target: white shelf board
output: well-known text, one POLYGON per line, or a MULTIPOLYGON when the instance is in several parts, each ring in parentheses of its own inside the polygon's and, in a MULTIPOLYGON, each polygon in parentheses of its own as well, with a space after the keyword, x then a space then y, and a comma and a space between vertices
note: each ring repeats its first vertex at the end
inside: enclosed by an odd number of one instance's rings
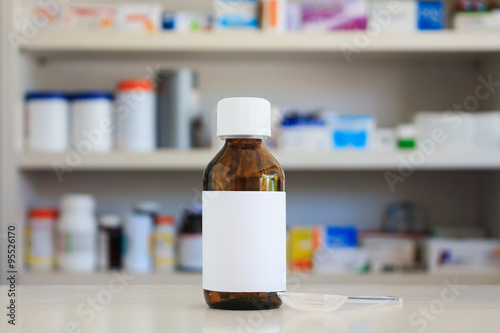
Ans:
POLYGON ((274 34, 258 32, 179 33, 160 32, 153 34, 146 34, 114 32, 53 31, 55 32, 41 32, 20 46, 23 51, 35 53, 68 52, 162 52, 187 51, 194 52, 234 51, 249 52, 299 52, 303 51, 316 52, 342 52, 346 49, 347 45, 356 46, 360 52, 434 52, 441 53, 452 52, 500 52, 500 33, 486 32, 471 32, 467 33, 450 31, 409 33, 382 33, 369 39, 366 45, 356 42, 361 32, 306 33, 274 34))
MULTIPOLYGON (((480 150, 456 152, 436 152, 427 156, 414 150, 404 152, 378 152, 374 151, 364 152, 323 152, 275 151, 273 154, 285 170, 303 171, 312 170, 377 170, 381 171, 390 170, 397 170, 404 165, 410 165, 417 170, 493 170, 500 169, 500 150, 480 150)), ((17 164, 21 170, 53 170, 55 166, 59 168, 66 166, 74 170, 90 171, 94 170, 127 171, 141 170, 176 171, 194 170, 198 171, 203 170, 217 152, 209 149, 197 149, 188 151, 162 150, 152 153, 138 153, 116 152, 105 154, 95 154, 79 157, 76 153, 60 154, 48 154, 28 152, 18 156, 17 164)))
MULTIPOLYGON (((429 285, 443 284, 445 280, 454 281, 457 277, 461 284, 472 285, 500 285, 500 276, 497 274, 432 274, 424 272, 417 273, 391 273, 354 275, 340 274, 341 275, 327 274, 290 273, 289 278, 289 286, 296 286, 298 282, 305 285, 315 285, 319 284, 326 285, 359 285, 363 284, 380 285, 429 285)), ((113 277, 113 273, 109 272, 81 273, 43 272, 32 272, 26 271, 19 274, 19 283, 22 285, 98 285, 107 284, 113 277)), ((134 285, 201 285, 202 281, 202 277, 201 273, 168 272, 168 273, 134 274, 130 283, 134 285)))

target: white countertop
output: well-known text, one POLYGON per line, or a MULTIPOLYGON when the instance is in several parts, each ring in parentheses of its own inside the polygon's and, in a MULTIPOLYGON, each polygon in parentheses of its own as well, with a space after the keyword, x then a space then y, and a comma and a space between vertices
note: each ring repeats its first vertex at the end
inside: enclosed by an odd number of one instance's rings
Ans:
POLYGON ((255 332, 396 332, 400 333, 427 332, 474 332, 498 332, 500 325, 500 286, 448 286, 444 283, 430 286, 374 285, 299 285, 297 291, 319 292, 348 295, 395 295, 404 297, 404 305, 346 305, 334 313, 301 312, 283 305, 280 309, 264 311, 226 311, 209 309, 204 303, 201 285, 137 286, 111 278, 107 285, 95 286, 17 286, 17 326, 14 328, 6 323, 7 286, 0 287, 1 313, 0 332, 34 332, 38 333, 69 332, 117 332, 121 333, 134 332, 255 332))
MULTIPOLYGON (((378 274, 374 273, 364 274, 320 274, 295 272, 288 275, 289 284, 293 284, 298 277, 302 285, 381 285, 385 284, 398 285, 418 285, 441 284, 446 279, 451 279, 458 277, 460 282, 469 285, 500 285, 500 274, 432 274, 424 272, 400 273, 395 272, 378 274)), ((37 272, 25 271, 20 273, 18 283, 24 285, 97 285, 106 284, 112 276, 113 272, 75 273, 69 273, 52 271, 48 272, 37 272)), ((130 282, 130 284, 137 285, 198 285, 202 283, 202 274, 193 272, 166 272, 164 273, 138 274, 130 282)))

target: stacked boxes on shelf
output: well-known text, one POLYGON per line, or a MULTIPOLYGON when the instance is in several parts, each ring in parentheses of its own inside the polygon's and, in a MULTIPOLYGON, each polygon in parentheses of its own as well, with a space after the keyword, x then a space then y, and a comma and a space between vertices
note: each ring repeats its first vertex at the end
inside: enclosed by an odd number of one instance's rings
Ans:
POLYGON ((359 230, 354 226, 331 225, 313 226, 295 226, 289 228, 288 268, 292 271, 318 273, 349 274, 421 271, 425 269, 430 273, 469 273, 500 272, 500 240, 486 238, 484 229, 479 228, 435 226, 429 229, 423 208, 411 202, 404 201, 391 203, 387 206, 382 230, 359 230))
MULTIPOLYGON (((299 1, 277 0, 214 0, 212 12, 190 11, 185 10, 175 11, 163 7, 158 3, 121 3, 117 4, 83 3, 62 4, 58 2, 50 2, 44 3, 32 0, 18 1, 15 19, 18 28, 22 27, 27 18, 40 23, 39 29, 65 29, 99 31, 107 31, 111 30, 131 32, 154 33, 160 31, 189 32, 199 32, 213 30, 261 30, 273 32, 300 31, 324 32, 342 30, 364 30, 377 29, 390 32, 413 32, 431 30, 442 30, 446 28, 447 11, 444 1, 418 0, 393 1, 383 0, 303 0, 299 1)), ((500 30, 498 4, 494 1, 457 1, 453 13, 453 26, 459 30, 500 30)))
POLYGON ((376 127, 376 118, 370 115, 353 115, 337 114, 331 111, 307 112, 284 112, 279 131, 277 147, 286 150, 335 151, 343 151, 347 150, 358 151, 374 150, 374 151, 403 149, 404 150, 420 148, 426 145, 431 139, 438 150, 465 151, 478 148, 494 149, 500 147, 500 111, 478 112, 417 112, 412 123, 400 124, 394 129, 376 127))

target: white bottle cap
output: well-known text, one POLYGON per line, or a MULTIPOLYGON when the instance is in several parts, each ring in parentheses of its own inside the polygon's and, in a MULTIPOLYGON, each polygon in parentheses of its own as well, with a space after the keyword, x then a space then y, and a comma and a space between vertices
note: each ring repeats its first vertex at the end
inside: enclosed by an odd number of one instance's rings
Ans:
POLYGON ((142 201, 138 203, 135 210, 138 211, 152 214, 156 214, 159 213, 160 209, 160 205, 157 202, 153 201, 142 201))
POLYGON ((111 228, 115 228, 120 226, 121 224, 120 216, 112 214, 107 214, 109 215, 102 215, 99 220, 101 226, 111 228))
POLYGON ((242 136, 252 136, 271 137, 271 106, 270 102, 262 98, 244 97, 225 98, 217 103, 217 136, 221 137, 242 136))
POLYGON ((69 194, 64 196, 61 200, 61 208, 65 211, 77 209, 92 211, 95 209, 95 201, 93 196, 85 194, 69 194))
POLYGON ((414 124, 399 124, 396 129, 397 137, 401 139, 414 139, 416 136, 416 129, 414 124))

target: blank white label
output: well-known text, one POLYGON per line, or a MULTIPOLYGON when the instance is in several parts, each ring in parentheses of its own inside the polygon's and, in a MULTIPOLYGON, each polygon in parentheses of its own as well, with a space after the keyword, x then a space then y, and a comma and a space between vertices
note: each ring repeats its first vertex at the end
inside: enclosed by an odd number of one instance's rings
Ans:
POLYGON ((203 289, 222 292, 270 292, 286 290, 286 192, 248 191, 203 191, 203 289))

